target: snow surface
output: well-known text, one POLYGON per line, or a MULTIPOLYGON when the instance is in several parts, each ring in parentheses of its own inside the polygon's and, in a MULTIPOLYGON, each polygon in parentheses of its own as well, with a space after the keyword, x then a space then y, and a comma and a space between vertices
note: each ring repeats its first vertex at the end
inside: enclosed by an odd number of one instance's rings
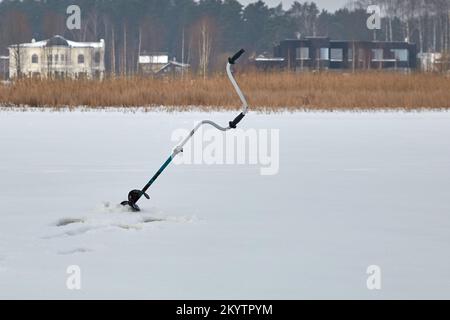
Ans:
POLYGON ((172 131, 181 128, 190 129, 197 119, 210 118, 225 124, 235 113, 206 113, 40 112, 1 111, 0 119, 0 298, 80 299, 87 298, 216 299, 220 298, 243 299, 359 298, 363 299, 396 298, 450 298, 450 114, 445 112, 399 113, 287 113, 266 115, 251 113, 242 124, 243 128, 280 129, 280 173, 274 176, 262 176, 257 165, 208 166, 204 165, 171 165, 150 190, 151 201, 140 202, 145 211, 137 215, 123 211, 115 205, 125 199, 129 190, 142 186, 167 157, 175 144, 171 139, 172 131), (382 290, 372 292, 366 288, 367 268, 376 264, 382 269, 382 290), (74 291, 66 289, 67 268, 70 264, 81 267, 82 290, 74 291))

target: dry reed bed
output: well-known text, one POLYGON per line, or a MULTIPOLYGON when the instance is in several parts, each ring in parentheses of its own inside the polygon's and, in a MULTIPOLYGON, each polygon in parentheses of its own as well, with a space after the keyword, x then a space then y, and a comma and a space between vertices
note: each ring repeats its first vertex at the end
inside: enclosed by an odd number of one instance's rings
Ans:
MULTIPOLYGON (((252 73, 237 73, 238 80, 253 109, 276 110, 282 109, 337 110, 401 109, 411 110, 422 109, 450 109, 450 79, 442 75, 434 74, 407 74, 375 72, 348 74, 336 73, 252 73)), ((200 77, 170 78, 165 79, 133 78, 113 78, 102 81, 43 80, 25 79, 9 84, 0 85, 0 104, 4 106, 17 106, 48 107, 52 108, 86 106, 95 108, 108 106, 129 107, 146 106, 144 107, 174 106, 182 110, 194 106, 207 109, 234 109, 239 107, 239 102, 225 75, 214 75, 205 80, 200 77)))

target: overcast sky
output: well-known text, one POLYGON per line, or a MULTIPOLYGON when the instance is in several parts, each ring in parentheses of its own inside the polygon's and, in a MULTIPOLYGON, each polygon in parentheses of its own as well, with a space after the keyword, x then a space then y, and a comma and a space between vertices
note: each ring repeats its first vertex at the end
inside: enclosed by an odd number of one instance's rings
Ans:
MULTIPOLYGON (((314 1, 320 8, 321 9, 326 9, 329 11, 334 11, 344 6, 348 1, 349 0, 314 0, 314 1)), ((271 7, 275 6, 282 2, 285 9, 289 8, 291 5, 295 0, 262 0, 271 7)), ((245 5, 246 5, 250 3, 258 1, 256 0, 238 0, 245 5)), ((298 0, 299 2, 304 3, 305 1, 306 0, 298 0)), ((311 0, 307 0, 309 2, 311 2, 311 0)))

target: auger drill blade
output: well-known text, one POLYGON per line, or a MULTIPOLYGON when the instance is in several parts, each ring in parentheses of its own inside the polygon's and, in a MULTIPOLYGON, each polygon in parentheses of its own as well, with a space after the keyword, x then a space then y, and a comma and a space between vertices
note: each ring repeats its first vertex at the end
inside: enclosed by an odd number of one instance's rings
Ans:
POLYGON ((124 201, 120 204, 123 206, 128 206, 132 212, 139 212, 140 210, 139 205, 138 207, 137 203, 142 196, 145 196, 145 198, 150 199, 150 197, 144 192, 140 190, 132 190, 128 195, 128 201, 124 201))

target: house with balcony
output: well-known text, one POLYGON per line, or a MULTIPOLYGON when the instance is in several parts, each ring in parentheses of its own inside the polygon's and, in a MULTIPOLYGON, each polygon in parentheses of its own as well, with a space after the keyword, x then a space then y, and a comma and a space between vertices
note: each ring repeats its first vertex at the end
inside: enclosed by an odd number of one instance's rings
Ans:
POLYGON ((103 79, 105 72, 105 65, 104 61, 105 53, 105 43, 103 39, 98 42, 80 42, 70 41, 58 35, 46 40, 38 41, 33 40, 29 43, 15 44, 8 47, 9 51, 9 75, 12 79, 20 77, 38 77, 42 78, 51 77, 57 78, 88 79, 103 79))

